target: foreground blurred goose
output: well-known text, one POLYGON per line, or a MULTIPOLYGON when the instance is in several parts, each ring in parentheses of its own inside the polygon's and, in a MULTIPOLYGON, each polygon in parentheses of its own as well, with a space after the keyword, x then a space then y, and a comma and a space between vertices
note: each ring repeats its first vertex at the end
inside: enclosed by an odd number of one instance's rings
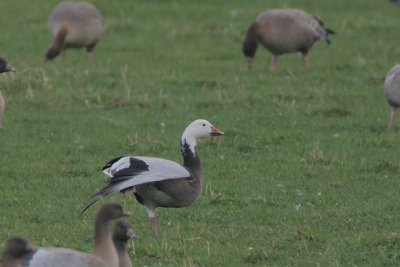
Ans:
POLYGON ((111 221, 130 214, 129 212, 123 211, 122 207, 118 203, 110 202, 104 204, 99 210, 96 217, 95 226, 95 246, 91 255, 83 252, 65 248, 47 247, 43 247, 39 248, 32 253, 23 257, 22 262, 22 266, 36 267, 51 266, 65 267, 69 266, 80 267, 118 267, 119 265, 118 255, 109 232, 109 228, 111 221))
MULTIPOLYGON (((0 57, 0 73, 9 72, 15 72, 16 70, 15 68, 10 65, 4 57, 0 57)), ((1 91, 0 89, 0 128, 3 115, 5 108, 5 101, 1 91)))
POLYGON ((202 185, 203 175, 201 163, 196 149, 197 139, 206 137, 223 135, 224 133, 216 128, 207 120, 199 119, 191 123, 185 130, 181 138, 181 151, 183 156, 184 162, 183 166, 175 162, 166 159, 140 156, 124 156, 115 158, 109 161, 103 169, 104 173, 111 177, 106 186, 93 196, 86 207, 83 212, 101 197, 119 191, 125 194, 130 192, 134 192, 136 199, 140 203, 146 208, 152 228, 154 234, 157 235, 155 212, 155 207, 182 207, 190 205, 199 198, 202 191, 202 185))
POLYGON ((384 86, 384 92, 386 99, 389 104, 391 108, 391 112, 389 122, 387 128, 389 130, 392 128, 394 120, 396 114, 396 110, 400 105, 400 64, 398 64, 393 67, 390 70, 387 74, 385 79, 384 86))
POLYGON ((275 71, 277 56, 286 53, 301 52, 303 56, 303 67, 306 71, 307 65, 307 53, 314 43, 320 39, 326 40, 329 45, 330 41, 328 35, 335 32, 324 27, 324 22, 315 16, 310 15, 301 10, 291 9, 277 9, 275 10, 269 10, 262 13, 256 18, 255 22, 250 25, 245 39, 242 46, 243 52, 248 59, 248 68, 251 68, 252 64, 259 42, 268 50, 273 54, 271 66, 271 71, 275 71))
POLYGON ((65 57, 65 49, 70 48, 78 48, 87 47, 87 59, 90 60, 92 51, 101 37, 102 31, 102 19, 100 13, 92 4, 84 2, 62 2, 53 10, 49 18, 48 25, 50 32, 54 39, 47 51, 45 55, 45 60, 52 59, 62 53, 63 61, 65 57))
POLYGON ((2 256, 2 267, 21 267, 21 262, 22 258, 31 255, 35 252, 36 248, 30 244, 28 240, 24 237, 20 236, 14 236, 9 239, 5 245, 2 256))
POLYGON ((119 263, 119 267, 132 267, 132 264, 129 256, 127 250, 127 240, 132 239, 136 238, 136 237, 132 230, 132 226, 130 222, 126 220, 119 220, 115 225, 112 238, 118 255, 119 263))

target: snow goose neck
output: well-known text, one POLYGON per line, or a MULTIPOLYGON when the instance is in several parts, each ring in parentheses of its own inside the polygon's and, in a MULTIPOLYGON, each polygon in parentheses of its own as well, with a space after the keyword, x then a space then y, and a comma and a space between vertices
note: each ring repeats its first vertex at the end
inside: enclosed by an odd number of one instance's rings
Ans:
POLYGON ((132 267, 132 264, 127 251, 127 241, 130 239, 135 239, 136 237, 132 230, 132 226, 130 222, 126 220, 119 220, 115 225, 112 238, 114 243, 115 248, 116 248, 119 260, 119 267, 132 267))
POLYGON ((101 207, 97 213, 95 224, 95 245, 92 254, 90 254, 75 250, 66 248, 54 247, 40 247, 34 252, 22 259, 23 266, 36 267, 50 266, 67 267, 71 266, 78 267, 118 267, 119 262, 117 253, 112 240, 111 235, 109 232, 109 227, 112 220, 117 219, 123 216, 130 215, 130 213, 123 210, 120 204, 112 202, 108 202, 101 207))
POLYGON ((385 79, 384 86, 384 93, 387 101, 391 108, 391 110, 389 122, 387 128, 389 130, 392 128, 396 113, 397 108, 400 106, 400 64, 398 64, 393 67, 390 70, 387 74, 385 79))
MULTIPOLYGON (((0 73, 9 72, 16 72, 16 69, 9 64, 7 60, 3 57, 0 57, 0 73)), ((5 101, 1 91, 0 92, 0 128, 1 126, 1 122, 5 108, 5 101)))
POLYGON ((191 123, 184 131, 181 140, 181 151, 183 156, 184 162, 183 166, 175 162, 166 159, 149 157, 135 156, 124 156, 115 158, 109 161, 103 169, 103 172, 110 177, 108 185, 92 196, 83 212, 101 197, 119 191, 125 194, 129 192, 133 192, 138 202, 146 208, 152 228, 154 234, 157 235, 155 212, 155 207, 173 207, 177 208, 191 205, 199 198, 202 191, 202 184, 203 176, 201 163, 196 149, 197 139, 206 137, 223 135, 224 133, 216 128, 207 120, 199 119, 191 123))
POLYGON ((48 25, 49 30, 54 39, 47 51, 45 55, 45 60, 53 59, 61 53, 63 61, 65 58, 65 50, 68 48, 79 48, 86 47, 87 51, 87 59, 90 60, 92 51, 101 37, 103 28, 102 23, 102 18, 99 12, 92 4, 84 2, 63 2, 54 8, 49 18, 48 25))
POLYGON ((334 31, 324 28, 324 22, 317 17, 306 13, 304 11, 295 9, 273 9, 261 13, 251 25, 248 29, 247 34, 242 46, 243 53, 248 59, 248 67, 250 70, 259 42, 273 54, 271 66, 271 71, 274 72, 277 58, 277 56, 286 53, 301 52, 303 56, 303 69, 307 70, 307 53, 314 43, 320 39, 326 40, 328 44, 330 43, 329 34, 334 34, 334 31))
POLYGON ((30 244, 27 238, 20 236, 12 236, 7 242, 4 248, 4 250, 2 256, 2 266, 5 267, 20 267, 21 265, 21 261, 24 256, 32 254, 36 249, 35 247, 30 244))

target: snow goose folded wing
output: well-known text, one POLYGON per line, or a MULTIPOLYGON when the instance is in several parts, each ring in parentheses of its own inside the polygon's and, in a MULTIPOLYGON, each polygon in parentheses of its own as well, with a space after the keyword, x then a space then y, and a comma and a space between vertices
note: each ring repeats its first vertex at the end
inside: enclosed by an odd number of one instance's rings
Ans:
POLYGON ((250 70, 259 42, 273 54, 271 65, 271 71, 275 71, 277 56, 286 53, 301 52, 303 56, 303 67, 306 71, 307 65, 307 54, 315 42, 321 39, 325 40, 328 44, 330 43, 329 34, 334 34, 334 31, 324 28, 324 22, 317 17, 306 13, 304 11, 295 9, 272 9, 261 13, 251 25, 248 29, 247 34, 242 46, 243 52, 248 59, 248 67, 250 70))
POLYGON ((199 198, 202 191, 202 184, 203 176, 201 163, 196 149, 197 139, 213 136, 223 135, 224 133, 216 128, 209 122, 200 118, 191 123, 185 130, 181 138, 181 151, 183 156, 184 162, 183 166, 175 162, 166 159, 138 156, 125 156, 115 158, 109 161, 103 169, 103 172, 110 177, 108 185, 95 194, 88 202, 82 212, 92 205, 99 197, 118 191, 123 193, 134 192, 136 199, 140 203, 146 208, 153 232, 157 235, 155 212, 155 207, 182 207, 190 205, 199 198))
POLYGON ((390 69, 386 76, 384 83, 384 92, 386 99, 389 104, 391 108, 391 110, 389 122, 387 128, 389 130, 392 128, 396 113, 397 108, 400 106, 400 64, 396 65, 390 69))

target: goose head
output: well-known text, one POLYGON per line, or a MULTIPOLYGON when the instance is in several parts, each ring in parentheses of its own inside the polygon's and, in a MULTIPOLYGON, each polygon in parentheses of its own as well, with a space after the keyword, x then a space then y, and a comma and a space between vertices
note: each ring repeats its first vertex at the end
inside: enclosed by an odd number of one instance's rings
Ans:
POLYGON ((0 57, 0 73, 5 72, 16 72, 16 69, 9 64, 7 60, 3 57, 0 57))
POLYGON ((102 220, 100 221, 107 220, 112 220, 117 219, 124 216, 128 216, 132 214, 128 211, 124 211, 122 207, 119 203, 113 202, 108 202, 104 204, 103 204, 101 208, 99 210, 97 216, 98 220, 102 220))
POLYGON ((113 240, 124 242, 128 241, 130 239, 134 239, 137 237, 136 236, 132 230, 132 225, 129 221, 125 220, 119 220, 115 225, 114 231, 113 234, 113 240))
POLYGON ((20 236, 15 236, 10 238, 7 242, 3 253, 3 257, 7 256, 12 258, 19 259, 23 257, 25 255, 34 252, 36 249, 36 247, 32 246, 28 240, 27 238, 20 236))

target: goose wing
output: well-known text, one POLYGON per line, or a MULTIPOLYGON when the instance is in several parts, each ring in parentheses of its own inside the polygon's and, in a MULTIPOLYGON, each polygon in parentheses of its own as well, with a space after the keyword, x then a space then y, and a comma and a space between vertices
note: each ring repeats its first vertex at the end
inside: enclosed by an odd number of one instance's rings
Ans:
POLYGON ((108 185, 92 196, 83 212, 89 207, 98 199, 103 196, 135 186, 147 183, 155 182, 172 179, 189 178, 190 174, 186 168, 175 162, 170 160, 159 158, 135 156, 122 156, 110 160, 103 168, 103 172, 110 177, 108 185))

